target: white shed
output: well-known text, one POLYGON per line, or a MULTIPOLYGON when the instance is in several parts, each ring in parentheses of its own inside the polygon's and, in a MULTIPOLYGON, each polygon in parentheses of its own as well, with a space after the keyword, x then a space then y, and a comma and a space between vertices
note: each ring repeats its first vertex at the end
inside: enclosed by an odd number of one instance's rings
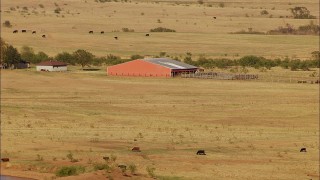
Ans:
POLYGON ((36 69, 38 71, 67 71, 67 64, 62 62, 56 61, 43 61, 45 62, 40 62, 42 63, 37 64, 36 69))

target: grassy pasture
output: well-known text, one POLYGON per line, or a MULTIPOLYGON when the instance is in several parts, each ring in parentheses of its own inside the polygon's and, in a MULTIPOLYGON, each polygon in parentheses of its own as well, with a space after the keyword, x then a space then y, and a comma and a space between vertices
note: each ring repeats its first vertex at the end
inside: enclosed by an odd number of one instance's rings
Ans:
MULTIPOLYGON (((318 178, 319 141, 318 121, 319 111, 319 86, 312 84, 299 84, 187 79, 176 78, 170 79, 106 77, 103 72, 77 73, 73 71, 65 73, 45 73, 21 70, 14 71, 4 70, 1 74, 1 124, 2 156, 10 157, 12 167, 1 166, 7 174, 19 172, 25 176, 35 172, 44 172, 40 174, 33 174, 32 177, 44 177, 43 173, 49 176, 60 166, 71 164, 90 166, 91 162, 102 162, 102 156, 116 155, 118 163, 136 163, 141 178, 147 178, 146 166, 155 166, 157 175, 171 177, 180 177, 184 179, 258 179, 295 179, 318 178), (71 151, 79 163, 69 163, 65 156, 71 151), (195 156, 197 149, 205 149, 208 156, 195 156), (129 150, 134 146, 140 146, 142 153, 133 153, 129 150), (308 153, 299 153, 300 147, 306 147, 308 153), (37 161, 38 154, 44 161, 37 161)), ((104 177, 107 175, 88 173, 80 177, 104 177)))
MULTIPOLYGON (((303 5, 300 1, 246 1, 232 2, 226 1, 224 8, 219 7, 217 1, 207 1, 202 5, 189 1, 179 4, 179 1, 169 1, 160 3, 152 2, 134 1, 130 3, 113 2, 109 3, 96 3, 92 0, 85 1, 65 0, 55 1, 62 10, 59 15, 53 12, 57 7, 50 0, 38 1, 28 1, 28 4, 21 0, 12 1, 6 0, 2 2, 2 21, 9 20, 12 24, 13 28, 2 28, 2 37, 11 44, 19 48, 24 45, 32 46, 36 51, 43 51, 53 56, 62 51, 72 52, 80 48, 88 50, 99 56, 104 56, 111 53, 125 57, 135 54, 150 55, 156 55, 163 51, 173 56, 180 56, 189 51, 195 55, 204 54, 211 57, 218 57, 225 56, 232 57, 252 54, 268 57, 288 57, 306 58, 310 57, 310 53, 318 49, 319 40, 314 36, 306 36, 248 35, 228 34, 250 28, 256 31, 266 32, 281 26, 285 26, 287 22, 295 27, 308 24, 311 20, 285 18, 292 15, 288 9, 297 6, 304 6, 308 8, 312 15, 318 16, 319 12, 318 2, 314 0, 303 1, 303 5), (143 35, 150 30, 160 26, 175 29, 177 33, 152 33, 149 38, 143 35), (20 29, 37 30, 38 35, 26 34, 12 34, 13 29, 20 29), (135 29, 133 33, 121 33, 122 28, 135 29), (264 16, 259 13, 265 8, 270 14, 264 16), (29 10, 25 14, 21 12, 24 6, 29 10), (47 39, 41 38, 40 34, 47 34, 47 39), (88 34, 89 29, 96 32, 92 35, 88 34), (119 41, 114 40, 113 36, 119 36, 119 41), (103 30, 107 33, 103 35, 98 33, 103 30), (44 8, 40 8, 38 4, 43 4, 44 8), (9 10, 12 6, 16 10, 9 10), (212 3, 212 7, 207 6, 212 3), (213 19, 214 15, 218 19, 213 19)), ((316 25, 318 20, 313 20, 316 25)))

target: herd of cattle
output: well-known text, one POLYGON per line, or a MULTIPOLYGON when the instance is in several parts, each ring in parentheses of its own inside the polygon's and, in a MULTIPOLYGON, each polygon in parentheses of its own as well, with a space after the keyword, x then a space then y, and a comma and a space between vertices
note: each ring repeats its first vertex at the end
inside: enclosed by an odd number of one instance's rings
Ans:
MULTIPOLYGON (((21 33, 28 33, 26 32, 30 30, 23 29, 22 28, 21 33)), ((32 30, 29 32, 32 32, 32 34, 37 34, 37 31, 32 30)), ((13 33, 15 34, 19 32, 19 30, 14 30, 13 33)), ((95 32, 91 30, 90 32, 89 30, 89 34, 93 34, 95 32)), ((42 38, 46 38, 46 35, 44 34, 41 35, 42 38)), ((104 34, 105 32, 104 31, 100 31, 100 34, 104 34)), ((118 40, 118 37, 116 36, 113 38, 116 40, 118 40)), ((149 36, 151 35, 147 33, 146 35, 145 33, 145 36, 149 36)))
MULTIPOLYGON (((28 30, 23 29, 22 31, 21 29, 21 33, 27 33, 28 30)), ((37 31, 32 30, 32 32, 31 30, 32 34, 37 34, 37 31)), ((14 30, 13 32, 14 34, 20 32, 18 30, 14 30)), ((44 34, 41 35, 42 38, 46 38, 46 35, 44 34)))

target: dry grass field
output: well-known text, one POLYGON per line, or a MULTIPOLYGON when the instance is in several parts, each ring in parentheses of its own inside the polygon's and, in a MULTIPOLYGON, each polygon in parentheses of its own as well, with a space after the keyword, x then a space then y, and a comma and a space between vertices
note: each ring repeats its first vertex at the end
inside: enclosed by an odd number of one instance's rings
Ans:
POLYGON ((73 176, 65 179, 104 179, 108 176, 105 171, 90 172, 94 164, 103 161, 102 156, 115 156, 118 164, 127 164, 134 163, 137 167, 137 176, 126 177, 116 172, 110 175, 116 179, 148 179, 147 166, 156 167, 155 174, 163 179, 287 179, 319 179, 319 141, 319 86, 314 84, 300 84, 189 79, 176 78, 171 79, 107 77, 104 72, 88 73, 74 70, 66 73, 45 73, 22 70, 2 70, 1 75, 1 157, 10 157, 11 162, 1 166, 3 173, 48 180, 60 166, 67 165, 85 165, 88 172, 79 176, 73 176), (198 156, 194 153, 199 149, 206 149, 207 156, 198 156), (66 157, 70 152, 79 162, 71 163, 66 157), (134 153, 130 151, 133 146, 139 146, 143 152, 134 153), (307 153, 299 153, 301 147, 307 147, 307 153))
MULTIPOLYGON (((255 31, 264 32, 275 29, 288 23, 297 28, 302 25, 307 25, 312 20, 306 19, 293 19, 289 9, 298 6, 304 6, 308 8, 313 16, 319 16, 319 2, 315 0, 294 1, 290 0, 251 1, 247 0, 235 1, 224 1, 224 7, 219 6, 220 1, 208 0, 202 5, 194 1, 141 1, 97 3, 92 0, 28 0, 28 4, 23 0, 3 0, 1 4, 2 22, 9 20, 13 26, 12 28, 1 28, 1 35, 7 42, 19 48, 25 45, 32 47, 37 51, 43 51, 52 56, 63 51, 72 52, 78 49, 86 49, 99 56, 105 56, 110 53, 123 57, 129 57, 134 54, 149 55, 158 55, 161 51, 173 56, 183 56, 187 51, 197 55, 205 55, 209 57, 224 57, 233 58, 246 55, 255 55, 275 58, 282 57, 309 58, 312 51, 318 50, 319 39, 315 36, 299 35, 292 35, 288 36, 278 35, 230 34, 231 33, 251 28, 255 31), (145 37, 146 32, 160 26, 176 30, 176 33, 151 33, 150 37, 145 37), (24 35, 20 32, 15 35, 11 32, 16 29, 26 29, 30 31, 24 35), (134 29, 135 32, 121 32, 123 28, 134 29), (267 10, 270 14, 264 15, 260 14, 262 10, 267 10), (59 14, 53 12, 58 6, 61 10, 59 14), (30 34, 32 30, 36 30, 37 34, 30 34), (88 34, 89 30, 94 30, 94 34, 88 34), (119 40, 114 40, 113 36, 118 36, 119 40), (45 39, 41 37, 42 33, 46 35, 45 39), (106 31, 102 36, 99 31, 106 31)), ((314 24, 318 24, 318 19, 313 19, 314 24)))
MULTIPOLYGON (((169 79, 114 77, 108 77, 104 70, 93 72, 80 71, 78 66, 65 73, 49 73, 37 72, 33 69, 23 70, 1 70, 1 157, 10 157, 10 162, 1 164, 1 174, 42 179, 54 179, 56 171, 62 166, 81 165, 86 167, 86 172, 81 175, 56 179, 152 179, 145 168, 154 166, 156 178, 166 180, 195 179, 226 179, 230 180, 257 179, 319 179, 319 86, 315 84, 306 84, 275 82, 267 82, 269 75, 283 76, 286 81, 290 80, 310 79, 311 71, 292 71, 275 68, 266 72, 249 71, 267 77, 261 81, 224 81, 220 80, 175 78, 169 79), (134 164, 137 168, 137 175, 131 175, 128 170, 126 176, 116 167, 109 173, 104 170, 95 171, 94 166, 98 163, 104 163, 103 156, 113 157, 116 161, 109 165, 122 164, 134 164), (196 152, 200 149, 206 150, 207 156, 197 156, 196 152), (132 152, 131 147, 139 146, 142 152, 132 152), (70 162, 70 152, 78 162, 70 162), (302 147, 308 148, 306 153, 299 153, 302 147)), ((292 19, 289 9, 298 6, 306 6, 317 19, 312 20, 316 25, 319 21, 319 2, 315 0, 286 0, 254 1, 244 0, 236 1, 224 0, 224 7, 217 0, 205 0, 201 6, 198 1, 180 0, 133 0, 126 2, 97 3, 92 0, 1 0, 1 24, 8 19, 12 25, 11 29, 1 26, 1 38, 19 49, 25 45, 53 56, 63 51, 72 52, 78 49, 85 49, 98 56, 105 56, 110 53, 125 58, 135 54, 146 55, 158 55, 162 52, 183 58, 190 51, 194 56, 237 58, 246 55, 254 55, 274 58, 281 57, 308 59, 313 51, 319 50, 319 36, 303 35, 270 35, 236 34, 231 33, 251 28, 255 31, 264 32, 275 29, 288 23, 296 27, 309 24, 311 19, 292 19), (178 31, 173 33, 150 33, 149 29, 164 27, 178 31), (122 28, 134 29, 134 32, 122 32, 122 28), (267 10, 269 15, 260 15, 261 10, 267 10), (58 14, 53 11, 59 7, 62 11, 58 14), (21 29, 27 29, 28 33, 21 33, 21 29), (32 34, 30 30, 36 30, 38 34, 32 34), (12 33, 17 28, 19 33, 12 33), (91 29, 94 33, 88 34, 91 29)))

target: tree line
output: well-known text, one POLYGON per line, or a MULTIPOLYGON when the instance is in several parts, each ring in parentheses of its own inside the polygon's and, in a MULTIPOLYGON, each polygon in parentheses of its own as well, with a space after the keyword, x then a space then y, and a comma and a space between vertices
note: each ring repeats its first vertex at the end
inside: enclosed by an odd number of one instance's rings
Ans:
MULTIPOLYGON (((27 61, 33 64, 37 64, 43 61, 51 60, 55 60, 59 61, 64 62, 71 65, 79 65, 83 68, 91 65, 96 66, 107 65, 114 65, 126 62, 132 60, 144 58, 144 56, 140 55, 133 55, 128 59, 123 59, 119 56, 111 54, 105 55, 107 56, 98 57, 87 51, 82 49, 79 49, 71 53, 67 52, 62 52, 53 57, 48 56, 47 54, 41 51, 36 54, 31 47, 25 46, 22 47, 20 52, 14 47, 6 43, 1 38, 1 64, 10 67, 14 67, 18 63, 27 61)), ((186 56, 183 60, 177 57, 173 58, 173 59, 187 63, 198 67, 202 67, 206 69, 217 68, 222 69, 235 66, 262 68, 270 69, 273 67, 279 66, 286 69, 297 70, 308 70, 311 68, 320 68, 319 62, 320 52, 318 51, 312 52, 309 60, 291 59, 287 58, 283 59, 268 59, 264 57, 255 56, 251 55, 242 57, 238 59, 218 58, 214 59, 205 57, 206 56, 201 56, 196 60, 192 60, 192 53, 187 53, 186 56)), ((161 52, 159 56, 155 57, 171 57, 164 52, 161 52)))
POLYGON ((320 63, 319 56, 320 58, 320 53, 319 51, 315 51, 311 53, 312 57, 308 60, 293 59, 289 59, 288 57, 284 59, 276 58, 278 59, 268 59, 264 57, 262 57, 251 55, 242 57, 238 59, 233 59, 221 58, 215 59, 207 58, 203 56, 199 56, 198 60, 193 61, 191 56, 187 56, 184 60, 185 63, 200 67, 206 68, 207 69, 214 68, 218 68, 222 69, 235 66, 248 67, 252 67, 257 69, 259 68, 263 68, 270 69, 277 66, 286 69, 290 69, 294 71, 297 70, 303 70, 307 71, 311 68, 320 68, 320 63))

